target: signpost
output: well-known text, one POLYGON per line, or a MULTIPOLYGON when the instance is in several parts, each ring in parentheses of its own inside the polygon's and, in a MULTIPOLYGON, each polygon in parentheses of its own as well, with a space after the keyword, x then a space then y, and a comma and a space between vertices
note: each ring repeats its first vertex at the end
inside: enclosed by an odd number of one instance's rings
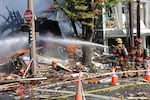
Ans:
POLYGON ((27 23, 30 23, 32 20, 32 15, 33 17, 32 12, 30 9, 26 9, 28 10, 25 10, 24 14, 24 18, 27 23))
POLYGON ((36 54, 36 43, 35 28, 34 13, 34 8, 33 4, 34 6, 33 1, 35 0, 27 0, 28 9, 26 10, 24 16, 25 14, 25 21, 28 22, 31 27, 32 32, 31 30, 31 32, 32 38, 30 50, 31 52, 30 53, 31 59, 33 59, 32 63, 31 64, 32 71, 32 75, 35 76, 37 75, 37 71, 36 66, 37 68, 36 54))

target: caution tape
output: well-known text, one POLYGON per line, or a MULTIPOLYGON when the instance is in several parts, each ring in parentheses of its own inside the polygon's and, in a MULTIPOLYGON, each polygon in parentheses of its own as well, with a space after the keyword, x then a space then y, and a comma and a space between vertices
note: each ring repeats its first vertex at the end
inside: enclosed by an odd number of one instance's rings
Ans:
MULTIPOLYGON (((98 73, 93 75, 89 73, 84 73, 86 72, 82 73, 82 72, 80 73, 85 74, 89 76, 86 78, 82 78, 82 80, 90 79, 91 78, 95 78, 103 76, 106 76, 114 74, 114 72, 104 73, 100 74, 102 73, 98 73)), ((131 71, 127 71, 115 72, 115 74, 120 74, 127 73, 131 73, 140 72, 144 72, 148 70, 129 70, 131 71)))
POLYGON ((58 82, 54 84, 45 85, 37 87, 38 88, 47 88, 56 86, 64 84, 67 84, 78 81, 76 78, 75 80, 71 81, 59 82, 58 82))
MULTIPOLYGON (((101 74, 99 73, 92 75, 94 74, 84 72, 80 72, 82 76, 84 74, 88 75, 89 76, 85 78, 81 78, 81 80, 86 80, 91 78, 95 78, 103 76, 106 76, 114 74, 113 72, 105 73, 101 74)), ((37 88, 45 88, 52 87, 64 84, 68 84, 73 82, 77 82, 79 80, 77 79, 73 79, 75 80, 68 81, 58 82, 54 84, 52 84, 40 86, 37 88)), ((148 70, 133 70, 131 71, 127 71, 115 72, 115 74, 120 74, 127 73, 140 72, 144 72, 148 70)))

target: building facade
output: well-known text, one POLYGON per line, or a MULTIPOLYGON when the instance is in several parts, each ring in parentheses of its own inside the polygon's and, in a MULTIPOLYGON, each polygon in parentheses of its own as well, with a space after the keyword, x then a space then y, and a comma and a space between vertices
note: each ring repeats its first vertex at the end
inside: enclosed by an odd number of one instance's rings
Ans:
MULTIPOLYGON (((104 45, 108 45, 111 46, 114 41, 116 37, 121 37, 126 45, 131 46, 131 44, 129 42, 130 32, 130 28, 129 24, 130 22, 130 18, 129 11, 131 11, 131 9, 129 9, 129 3, 125 2, 126 3, 119 3, 114 6, 115 7, 110 8, 110 11, 106 14, 104 14, 103 21, 103 29, 104 33, 103 33, 105 41, 104 40, 104 45)), ((150 12, 150 1, 148 0, 141 0, 140 3, 140 37, 142 38, 144 47, 150 49, 150 18, 149 20, 150 12)), ((133 1, 132 4, 132 16, 133 28, 132 30, 134 37, 137 37, 137 1, 133 1)), ((104 10, 103 10, 104 12, 106 11, 104 10)))

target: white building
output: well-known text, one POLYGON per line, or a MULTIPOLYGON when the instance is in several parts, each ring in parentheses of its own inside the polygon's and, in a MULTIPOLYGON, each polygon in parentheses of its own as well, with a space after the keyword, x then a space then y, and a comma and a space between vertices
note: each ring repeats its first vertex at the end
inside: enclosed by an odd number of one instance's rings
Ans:
MULTIPOLYGON (((129 26, 125 26, 129 23, 129 18, 128 14, 129 12, 128 6, 124 4, 119 3, 114 7, 112 7, 109 15, 103 17, 104 19, 103 18, 104 26, 103 24, 104 32, 105 41, 104 44, 107 45, 112 45, 113 42, 116 37, 121 37, 126 44, 126 37, 128 36, 128 32, 127 27, 129 26)), ((140 25, 141 37, 143 40, 144 47, 150 49, 150 18, 149 20, 150 12, 150 1, 148 0, 141 0, 140 7, 140 25)), ((136 37, 137 29, 137 11, 137 3, 135 0, 133 3, 133 32, 136 37)))

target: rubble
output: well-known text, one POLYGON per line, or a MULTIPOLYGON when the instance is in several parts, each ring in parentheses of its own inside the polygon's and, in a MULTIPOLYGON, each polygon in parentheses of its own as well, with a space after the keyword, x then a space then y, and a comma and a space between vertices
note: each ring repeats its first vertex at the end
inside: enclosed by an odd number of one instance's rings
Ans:
MULTIPOLYGON (((0 91, 4 92, 9 91, 13 91, 17 97, 22 98, 43 99, 52 98, 50 99, 67 98, 71 98, 68 100, 72 100, 74 97, 76 92, 75 92, 77 88, 76 84, 78 80, 79 75, 80 76, 82 81, 83 87, 85 94, 85 98, 99 98, 103 99, 110 100, 113 98, 120 100, 122 98, 128 99, 135 98, 134 96, 137 95, 142 98, 148 98, 149 92, 144 91, 144 92, 140 91, 134 94, 130 94, 130 87, 139 86, 139 87, 143 85, 144 84, 145 86, 149 86, 149 84, 145 79, 140 77, 136 80, 133 80, 133 78, 123 79, 119 76, 124 72, 117 71, 116 74, 118 74, 119 81, 119 85, 112 85, 111 82, 111 74, 112 76, 111 68, 111 64, 105 65, 105 62, 104 65, 102 59, 98 58, 98 56, 102 56, 101 54, 94 54, 93 56, 93 60, 92 62, 95 70, 86 67, 81 64, 79 60, 74 60, 72 56, 67 62, 60 59, 47 57, 41 55, 37 55, 38 58, 44 60, 42 59, 47 60, 48 63, 38 63, 37 72, 37 76, 33 77, 29 75, 29 70, 33 59, 27 62, 28 61, 23 61, 23 59, 19 59, 23 65, 25 69, 23 75, 18 74, 20 73, 1 74, 0 91), (53 69, 52 65, 52 61, 56 61, 56 62, 63 70, 58 71, 53 69), (112 92, 114 91, 124 91, 124 93, 122 92, 118 93, 112 92), (107 94, 111 94, 112 95, 107 95, 107 94)), ((24 54, 19 52, 17 52, 17 56, 21 56, 24 54)), ((16 53, 12 53, 11 58, 15 55, 16 58, 16 53)), ((76 56, 74 57, 79 57, 75 59, 80 59, 80 57, 81 56, 76 56)), ((107 56, 103 55, 103 57, 107 58, 107 56)), ((29 51, 25 52, 23 53, 27 53, 29 52, 29 51)))

